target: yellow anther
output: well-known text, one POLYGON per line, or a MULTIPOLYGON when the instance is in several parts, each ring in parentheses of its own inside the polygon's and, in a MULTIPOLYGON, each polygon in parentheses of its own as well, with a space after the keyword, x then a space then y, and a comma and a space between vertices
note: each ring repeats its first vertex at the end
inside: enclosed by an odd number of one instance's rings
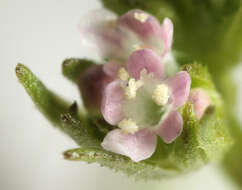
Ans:
POLYGON ((136 51, 142 49, 142 46, 138 44, 134 44, 133 47, 134 50, 136 51))
POLYGON ((129 75, 127 71, 126 72, 125 68, 121 67, 123 68, 120 68, 119 72, 118 70, 118 78, 123 81, 128 81, 129 79, 129 75))
POLYGON ((131 119, 124 119, 118 123, 118 127, 120 128, 123 133, 127 133, 127 134, 131 133, 132 134, 138 131, 138 127, 135 122, 131 119))
POLYGON ((130 80, 129 78, 128 85, 125 89, 125 95, 130 99, 132 99, 136 97, 136 93, 137 89, 136 82, 134 78, 131 78, 130 80))
POLYGON ((153 94, 152 97, 156 104, 161 106, 165 106, 163 105, 167 104, 169 97, 169 91, 168 86, 164 84, 159 84, 161 85, 157 85, 154 91, 153 90, 153 94))
POLYGON ((140 13, 136 12, 134 14, 134 18, 138 20, 143 23, 147 21, 146 20, 148 19, 148 14, 144 13, 140 13))

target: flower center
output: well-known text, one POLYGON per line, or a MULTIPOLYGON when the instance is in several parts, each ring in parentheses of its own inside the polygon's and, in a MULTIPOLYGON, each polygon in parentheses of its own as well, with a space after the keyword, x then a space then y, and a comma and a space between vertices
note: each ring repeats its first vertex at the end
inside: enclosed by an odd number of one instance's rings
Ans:
POLYGON ((124 91, 125 99, 123 106, 122 106, 125 119, 121 121, 118 125, 119 129, 120 127, 124 133, 134 133, 140 129, 145 128, 154 128, 158 126, 163 117, 169 110, 168 102, 169 98, 169 91, 168 86, 162 83, 159 79, 155 78, 153 73, 149 73, 149 75, 145 69, 141 71, 139 80, 134 80, 136 79, 130 77, 127 71, 123 68, 121 68, 118 73, 118 78, 122 81, 121 85, 124 91))
POLYGON ((134 78, 130 78, 130 77, 127 71, 123 68, 121 68, 118 73, 118 78, 122 81, 126 83, 126 85, 123 85, 124 92, 125 96, 129 99, 134 99, 136 97, 136 93, 139 88, 143 85, 141 81, 141 80, 136 81, 134 78))

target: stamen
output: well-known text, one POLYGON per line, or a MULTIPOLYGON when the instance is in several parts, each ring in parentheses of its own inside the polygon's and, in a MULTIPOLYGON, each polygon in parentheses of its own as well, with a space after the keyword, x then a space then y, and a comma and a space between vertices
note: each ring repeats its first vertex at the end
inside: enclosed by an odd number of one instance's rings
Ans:
POLYGON ((136 12, 134 14, 134 18, 138 20, 142 23, 146 22, 146 21, 148 18, 148 14, 144 13, 140 13, 136 12))
POLYGON ((135 51, 142 49, 142 46, 138 44, 134 44, 133 47, 135 51))
POLYGON ((130 133, 132 134, 138 131, 138 127, 135 122, 131 119, 124 119, 118 123, 118 127, 120 128, 122 132, 126 133, 130 133))
POLYGON ((143 81, 147 80, 148 78, 148 80, 154 78, 154 73, 152 72, 148 73, 146 69, 142 69, 140 73, 140 80, 143 81))
POLYGON ((127 71, 126 72, 125 68, 121 67, 123 68, 120 68, 119 72, 118 70, 118 78, 123 81, 128 81, 130 76, 129 75, 127 71))
POLYGON ((131 78, 130 80, 129 78, 128 85, 125 89, 125 95, 130 99, 134 98, 136 97, 136 93, 137 89, 136 83, 134 78, 131 78))
POLYGON ((167 104, 169 97, 169 91, 168 86, 164 84, 159 84, 161 85, 157 85, 154 91, 153 92, 153 93, 152 97, 156 104, 160 106, 165 106, 163 105, 167 104))

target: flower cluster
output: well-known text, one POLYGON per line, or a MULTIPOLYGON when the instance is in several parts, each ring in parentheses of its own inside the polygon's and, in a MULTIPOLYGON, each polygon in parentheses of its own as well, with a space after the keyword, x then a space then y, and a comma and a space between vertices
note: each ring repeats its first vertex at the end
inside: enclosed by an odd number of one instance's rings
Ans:
POLYGON ((100 48, 102 56, 109 61, 102 65, 95 65, 86 70, 80 80, 80 87, 84 101, 85 106, 92 112, 96 112, 100 111, 104 119, 110 124, 117 127, 107 134, 101 145, 106 150, 127 156, 136 162, 147 159, 154 153, 156 146, 157 136, 161 137, 165 143, 171 143, 181 134, 183 125, 183 118, 177 109, 189 101, 194 104, 195 114, 199 120, 210 103, 210 99, 202 89, 194 89, 190 91, 191 85, 191 78, 187 72, 181 71, 168 78, 166 77, 165 66, 165 58, 170 53, 173 35, 173 23, 166 17, 162 25, 152 16, 147 13, 140 10, 132 10, 118 18, 109 13, 99 15, 95 14, 87 20, 81 22, 80 29, 86 40, 88 35, 89 42, 92 42, 100 48))

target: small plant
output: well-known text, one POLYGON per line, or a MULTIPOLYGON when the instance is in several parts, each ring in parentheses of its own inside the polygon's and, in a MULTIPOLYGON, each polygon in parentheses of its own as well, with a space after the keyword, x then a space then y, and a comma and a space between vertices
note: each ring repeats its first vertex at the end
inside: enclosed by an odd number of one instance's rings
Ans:
POLYGON ((24 65, 18 64, 16 68, 17 77, 39 109, 53 125, 57 127, 72 138, 77 143, 78 148, 68 150, 63 153, 66 160, 78 160, 90 163, 97 163, 115 170, 123 172, 138 179, 158 179, 174 176, 197 169, 210 162, 219 162, 223 160, 225 168, 237 177, 242 174, 237 171, 238 158, 242 151, 237 141, 242 135, 234 115, 234 98, 232 93, 233 82, 230 78, 230 70, 240 61, 242 44, 242 32, 240 0, 225 0, 219 4, 214 1, 179 1, 153 0, 149 1, 139 0, 102 0, 105 7, 115 12, 117 16, 106 9, 92 12, 82 19, 79 26, 82 42, 96 47, 102 58, 101 64, 89 59, 73 58, 64 60, 62 67, 63 75, 79 87, 84 106, 80 108, 74 101, 68 101, 55 94, 50 90, 24 65), (233 167, 229 167, 232 155, 234 159, 233 167))

